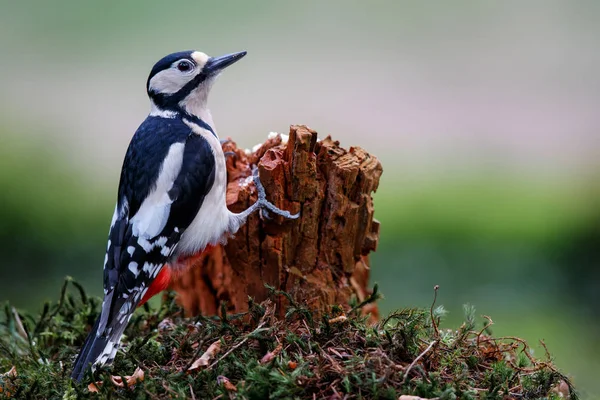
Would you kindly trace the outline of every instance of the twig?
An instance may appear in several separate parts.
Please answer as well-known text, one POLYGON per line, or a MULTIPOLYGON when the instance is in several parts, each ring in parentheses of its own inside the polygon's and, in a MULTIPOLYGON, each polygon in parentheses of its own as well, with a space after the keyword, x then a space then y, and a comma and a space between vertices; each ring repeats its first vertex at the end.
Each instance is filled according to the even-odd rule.
MULTIPOLYGON (((488 338, 480 339, 484 342, 488 342, 491 341, 496 343, 501 342, 507 340, 511 340, 520 343, 524 348, 520 351, 528 358, 531 363, 533 367, 531 368, 519 368, 524 373, 530 373, 538 371, 544 368, 548 368, 553 371, 556 371, 556 367, 550 362, 539 361, 533 358, 529 352, 530 348, 526 341, 520 338, 512 336, 503 336, 505 337, 493 338, 488 338)), ((479 348, 479 341, 478 346, 479 348)))
POLYGON ((544 341, 543 340, 539 340, 539 341, 541 345, 544 349, 545 351, 545 355, 548 363, 552 361, 550 353, 544 341))
POLYGON ((217 364, 242 345, 254 334, 263 328, 267 321, 273 314, 275 310, 274 306, 271 302, 267 300, 265 308, 265 312, 261 319, 259 324, 253 331, 248 334, 237 344, 230 349, 221 357, 210 365, 209 364, 208 369, 211 369, 217 364))
POLYGON ((420 359, 428 352, 429 352, 438 341, 434 339, 429 345, 423 352, 418 355, 408 367, 405 372, 404 377, 401 383, 401 387, 405 382, 408 377, 411 370, 420 359))
POLYGON ((430 308, 430 312, 432 324, 435 332, 436 337, 439 337, 439 332, 435 319, 433 312, 434 307, 437 299, 437 293, 439 289, 439 285, 435 285, 434 288, 434 299, 432 304, 430 308))
POLYGON ((485 330, 489 327, 494 324, 492 320, 489 316, 483 315, 483 319, 484 317, 488 322, 488 324, 486 325, 478 332, 477 337, 477 342, 476 340, 477 347, 479 350, 480 344, 480 340, 481 336, 485 330))
POLYGON ((20 317, 15 307, 12 307, 11 309, 15 323, 17 330, 18 334, 25 340, 29 342, 31 345, 31 341, 28 334, 27 334, 20 317))
POLYGON ((230 354, 245 343, 253 333, 261 329, 266 324, 265 320, 258 325, 256 329, 249 334, 244 337, 241 341, 230 349, 221 357, 210 365, 209 365, 208 369, 212 368, 217 364, 224 359, 230 354))
POLYGON ((65 300, 68 284, 72 281, 72 277, 68 276, 67 276, 63 285, 61 289, 61 292, 58 305, 54 311, 50 314, 48 320, 50 320, 56 316, 63 306, 65 300))

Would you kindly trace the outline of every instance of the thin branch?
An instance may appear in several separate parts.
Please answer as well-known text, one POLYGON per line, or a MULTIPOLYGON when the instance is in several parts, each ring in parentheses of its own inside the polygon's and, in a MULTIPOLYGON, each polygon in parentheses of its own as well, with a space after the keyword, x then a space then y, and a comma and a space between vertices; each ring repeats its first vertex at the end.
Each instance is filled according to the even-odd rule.
POLYGON ((430 314, 432 323, 435 333, 436 337, 439 337, 439 332, 435 319, 433 312, 434 307, 437 299, 437 294, 439 289, 439 285, 435 285, 434 288, 434 299, 432 304, 430 308, 430 314))
POLYGON ((408 377, 411 370, 416 364, 425 354, 431 350, 438 341, 434 339, 429 345, 423 352, 418 355, 408 367, 405 372, 404 377, 401 383, 402 387, 405 383, 408 377))
POLYGON ((227 357, 230 354, 245 343, 250 337, 261 330, 273 315, 275 310, 275 306, 269 301, 266 306, 265 312, 261 319, 259 324, 253 331, 249 333, 237 344, 230 349, 221 357, 210 365, 209 365, 208 369, 210 369, 227 357))
POLYGON ((260 330, 266 323, 266 321, 262 321, 257 327, 257 328, 247 335, 237 344, 230 349, 221 357, 210 365, 208 368, 209 369, 213 368, 214 366, 224 359, 234 351, 245 343, 249 338, 252 335, 256 332, 260 330))

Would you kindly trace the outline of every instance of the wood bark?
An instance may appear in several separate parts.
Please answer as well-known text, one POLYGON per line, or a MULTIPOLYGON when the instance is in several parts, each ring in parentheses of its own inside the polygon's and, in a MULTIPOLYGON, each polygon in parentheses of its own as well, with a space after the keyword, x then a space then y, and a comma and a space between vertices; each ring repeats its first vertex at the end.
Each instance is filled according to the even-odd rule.
MULTIPOLYGON (((272 214, 270 219, 262 218, 258 212, 250 216, 247 222, 226 244, 213 247, 187 261, 191 266, 182 274, 173 278, 171 287, 178 293, 178 299, 189 315, 213 315, 218 313, 221 302, 225 301, 229 313, 247 311, 249 295, 259 302, 270 296, 266 284, 289 293, 295 301, 319 312, 326 312, 334 303, 347 309, 351 295, 355 295, 360 302, 371 293, 368 286, 370 264, 368 254, 376 249, 379 236, 379 222, 373 218, 374 212, 372 194, 377 188, 383 170, 379 160, 359 147, 344 149, 328 136, 319 142, 316 132, 305 126, 291 126, 289 137, 278 135, 270 138, 252 152, 239 149, 234 142, 224 143, 223 150, 235 154, 227 159, 228 176, 227 205, 234 212, 240 212, 256 201, 257 195, 251 176, 251 165, 258 165, 261 181, 266 190, 268 199, 279 208, 301 214, 297 220, 288 220, 272 214)), ((279 315, 285 314, 287 299, 279 295, 277 302, 279 315)), ((377 307, 373 303, 364 310, 377 319, 377 307)))

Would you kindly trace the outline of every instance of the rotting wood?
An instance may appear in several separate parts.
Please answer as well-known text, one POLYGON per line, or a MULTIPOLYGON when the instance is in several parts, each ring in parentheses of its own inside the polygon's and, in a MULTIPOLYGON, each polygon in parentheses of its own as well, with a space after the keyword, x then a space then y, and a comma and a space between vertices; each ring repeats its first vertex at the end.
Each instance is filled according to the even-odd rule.
MULTIPOLYGON (((256 200, 256 191, 251 179, 251 166, 257 164, 268 199, 280 208, 302 213, 298 220, 286 220, 278 215, 267 221, 256 212, 224 246, 219 245, 189 260, 192 265, 186 273, 173 279, 172 287, 178 294, 178 299, 189 315, 213 315, 218 313, 221 302, 225 301, 229 312, 245 312, 248 308, 248 295, 260 303, 270 295, 266 284, 289 293, 295 301, 317 311, 326 311, 334 303, 345 308, 354 293, 360 302, 371 293, 368 286, 370 265, 368 254, 376 249, 379 236, 379 222, 373 218, 374 212, 372 194, 377 189, 382 171, 380 160, 358 147, 344 148, 329 137, 317 141, 317 132, 305 126, 291 126, 287 141, 280 135, 272 136, 252 153, 239 149, 233 141, 223 144, 224 151, 236 154, 227 159, 228 176, 227 205, 233 212, 241 212, 256 200)), ((282 295, 277 301, 278 315, 284 315, 287 300, 282 295)), ((374 321, 378 316, 377 304, 368 304, 363 311, 371 314, 374 321)))

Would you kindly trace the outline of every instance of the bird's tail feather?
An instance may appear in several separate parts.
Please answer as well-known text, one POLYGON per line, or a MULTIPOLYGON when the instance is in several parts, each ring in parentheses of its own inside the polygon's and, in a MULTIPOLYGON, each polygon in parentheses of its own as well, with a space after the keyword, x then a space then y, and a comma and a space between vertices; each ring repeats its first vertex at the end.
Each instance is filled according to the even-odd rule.
POLYGON ((93 327, 85 341, 79 354, 75 361, 71 378, 76 381, 80 382, 90 367, 92 368, 109 363, 113 360, 119 345, 120 339, 127 323, 119 325, 110 330, 110 334, 103 333, 99 335, 97 334, 101 318, 100 316, 96 321, 93 327))

